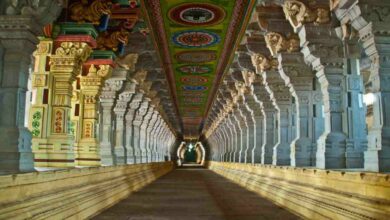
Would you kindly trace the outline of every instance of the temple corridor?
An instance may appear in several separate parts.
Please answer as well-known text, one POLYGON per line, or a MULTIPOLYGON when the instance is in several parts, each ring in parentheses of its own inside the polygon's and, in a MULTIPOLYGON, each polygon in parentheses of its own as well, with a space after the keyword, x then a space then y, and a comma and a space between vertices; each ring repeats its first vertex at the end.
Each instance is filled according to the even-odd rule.
POLYGON ((281 219, 286 220, 299 219, 298 217, 256 194, 247 190, 246 189, 207 169, 197 168, 184 168, 176 169, 139 191, 133 194, 112 207, 106 210, 94 218, 96 220, 106 220, 110 219, 123 220, 201 220, 259 220, 266 219, 270 220, 281 219))
POLYGON ((375 220, 390 220, 390 0, 0 0, 0 219, 69 219, 73 220, 96 219, 232 219, 237 220, 254 219, 375 220))

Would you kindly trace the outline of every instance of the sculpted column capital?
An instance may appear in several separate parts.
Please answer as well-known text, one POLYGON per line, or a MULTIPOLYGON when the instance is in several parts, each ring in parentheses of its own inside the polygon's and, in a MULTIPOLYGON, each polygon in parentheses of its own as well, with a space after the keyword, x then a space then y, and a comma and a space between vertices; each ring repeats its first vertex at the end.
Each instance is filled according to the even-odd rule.
POLYGON ((287 19, 293 27, 296 30, 301 27, 304 23, 325 24, 330 22, 330 8, 328 7, 317 7, 314 9, 312 9, 307 6, 302 2, 297 0, 286 0, 283 5, 283 10, 287 19))
POLYGON ((277 60, 273 58, 269 58, 262 54, 258 53, 251 55, 252 61, 252 63, 256 69, 257 74, 258 73, 261 73, 268 70, 275 69, 273 70, 277 69, 278 65, 278 61, 277 60))
POLYGON ((126 70, 134 71, 135 70, 135 66, 138 60, 138 54, 129 54, 125 56, 117 59, 116 62, 117 65, 125 69, 126 70))
POLYGON ((290 52, 294 52, 299 51, 300 47, 300 42, 299 38, 296 34, 292 34, 286 37, 279 33, 275 32, 270 32, 266 34, 265 35, 265 40, 267 47, 270 51, 271 55, 275 57, 278 53, 286 51, 292 53, 290 52))

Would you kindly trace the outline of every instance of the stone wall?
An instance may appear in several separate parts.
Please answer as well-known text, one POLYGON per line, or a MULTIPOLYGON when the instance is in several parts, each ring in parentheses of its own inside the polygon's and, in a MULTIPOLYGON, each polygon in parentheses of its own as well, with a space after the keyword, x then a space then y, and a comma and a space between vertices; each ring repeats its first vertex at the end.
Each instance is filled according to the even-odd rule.
POLYGON ((334 171, 324 170, 274 166, 270 165, 256 165, 233 163, 213 162, 209 162, 208 167, 215 172, 246 188, 259 194, 271 200, 281 206, 288 209, 304 218, 313 219, 390 219, 390 175, 386 174, 334 171))
POLYGON ((2 176, 0 178, 0 219, 85 219, 95 215, 105 209, 113 205, 133 192, 136 191, 172 170, 173 166, 173 162, 156 163, 89 168, 77 169, 69 169, 56 171, 40 172, 2 176))

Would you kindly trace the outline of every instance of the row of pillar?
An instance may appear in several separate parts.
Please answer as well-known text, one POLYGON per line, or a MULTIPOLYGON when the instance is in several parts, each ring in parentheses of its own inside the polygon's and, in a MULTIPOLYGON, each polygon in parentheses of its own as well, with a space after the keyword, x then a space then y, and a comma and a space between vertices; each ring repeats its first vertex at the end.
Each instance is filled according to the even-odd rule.
MULTIPOLYGON (((386 120, 388 112, 384 82, 385 78, 378 78, 377 69, 382 77, 386 72, 386 62, 382 59, 374 59, 376 55, 385 56, 387 52, 378 50, 373 56, 371 68, 367 70, 369 77, 363 75, 360 63, 362 49, 369 56, 372 51, 368 51, 367 46, 363 43, 363 48, 359 48, 358 40, 368 43, 366 32, 363 36, 363 27, 358 27, 365 15, 356 16, 356 12, 360 12, 359 4, 370 7, 364 2, 342 1, 330 8, 329 1, 319 1, 315 7, 305 1, 287 0, 282 3, 276 1, 272 4, 264 4, 256 8, 254 15, 257 21, 249 25, 248 36, 243 47, 238 50, 236 59, 225 79, 210 114, 205 135, 210 148, 212 160, 235 162, 316 167, 326 169, 363 169, 373 171, 390 171, 390 155, 388 151, 387 141, 389 133, 386 120), (337 15, 341 22, 341 28, 334 28, 330 18, 337 15), (366 100, 371 96, 375 97, 372 102, 366 100), (347 29, 355 33, 348 35, 347 29), (355 32, 360 31, 360 35, 355 32)), ((375 38, 375 31, 370 32, 371 43, 379 42, 375 48, 385 48, 384 29, 381 36, 375 38)), ((366 23, 366 29, 372 27, 372 23, 366 23)), ((377 26, 387 30, 387 26, 377 26)))

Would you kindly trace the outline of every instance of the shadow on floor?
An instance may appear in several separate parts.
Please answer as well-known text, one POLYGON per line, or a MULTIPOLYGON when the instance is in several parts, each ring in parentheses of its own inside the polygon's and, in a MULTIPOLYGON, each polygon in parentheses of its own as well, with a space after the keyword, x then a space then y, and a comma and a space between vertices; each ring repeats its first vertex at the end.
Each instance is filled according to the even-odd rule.
POLYGON ((95 217, 96 220, 111 219, 120 220, 124 219, 129 220, 259 220, 264 219, 277 220, 300 219, 295 215, 252 192, 247 190, 207 169, 177 169, 161 178, 95 217))

